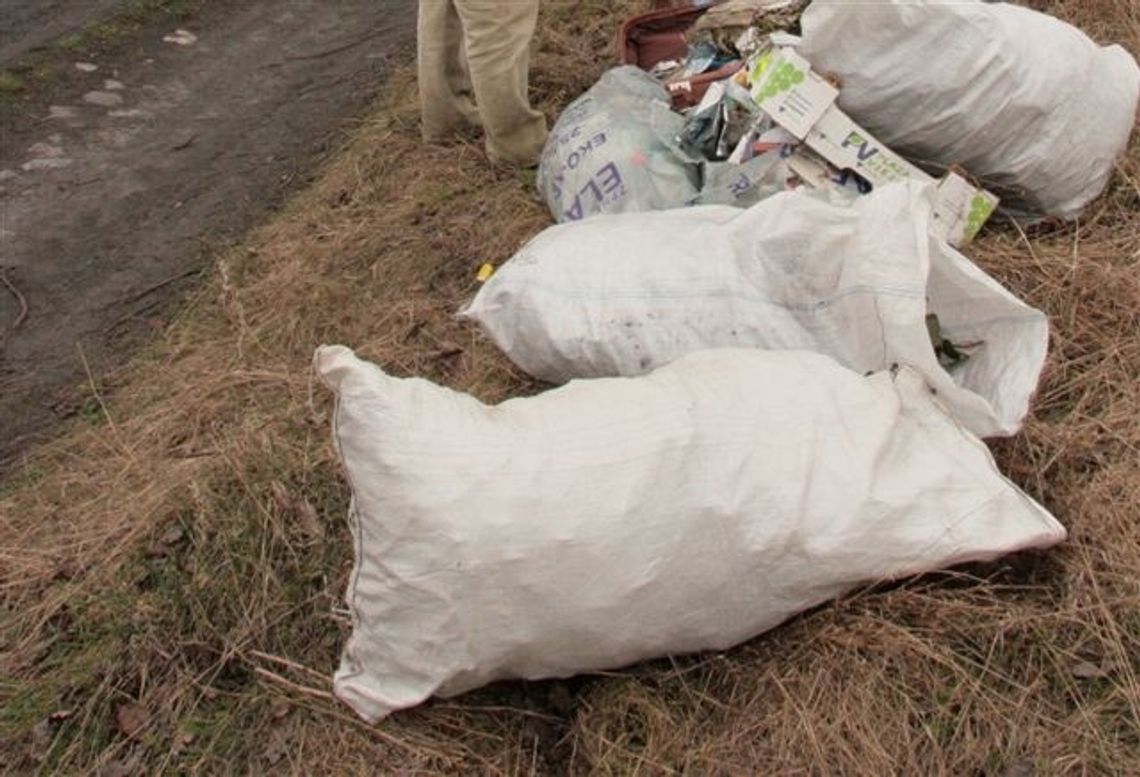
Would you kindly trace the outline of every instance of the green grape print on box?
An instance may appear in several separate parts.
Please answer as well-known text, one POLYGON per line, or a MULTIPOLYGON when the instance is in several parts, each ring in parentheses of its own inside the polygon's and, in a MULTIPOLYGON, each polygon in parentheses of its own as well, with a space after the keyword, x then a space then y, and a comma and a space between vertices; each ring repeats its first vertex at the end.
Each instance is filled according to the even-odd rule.
POLYGON ((761 92, 762 99, 770 99, 786 91, 803 82, 806 78, 806 73, 785 60, 775 67, 770 73, 761 92))
POLYGON ((972 199, 965 229, 965 239, 969 240, 975 237, 985 223, 996 209, 996 204, 978 193, 972 199))

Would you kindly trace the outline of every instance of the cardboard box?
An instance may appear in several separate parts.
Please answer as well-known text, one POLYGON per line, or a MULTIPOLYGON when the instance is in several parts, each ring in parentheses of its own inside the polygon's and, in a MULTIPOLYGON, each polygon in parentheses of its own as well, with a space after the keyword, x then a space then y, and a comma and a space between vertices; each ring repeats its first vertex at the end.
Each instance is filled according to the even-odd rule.
POLYGON ((974 239, 982 227, 997 208, 999 198, 986 190, 977 188, 960 175, 951 171, 940 180, 938 186, 939 195, 935 203, 934 217, 940 234, 952 245, 964 246, 974 239))
POLYGON ((836 104, 840 90, 811 69, 810 63, 789 47, 773 52, 751 92, 759 107, 775 121, 836 169, 854 171, 874 187, 908 179, 937 184, 933 229, 952 245, 963 246, 971 241, 998 205, 998 198, 985 190, 976 188, 960 175, 951 171, 939 181, 908 162, 851 119, 836 104))

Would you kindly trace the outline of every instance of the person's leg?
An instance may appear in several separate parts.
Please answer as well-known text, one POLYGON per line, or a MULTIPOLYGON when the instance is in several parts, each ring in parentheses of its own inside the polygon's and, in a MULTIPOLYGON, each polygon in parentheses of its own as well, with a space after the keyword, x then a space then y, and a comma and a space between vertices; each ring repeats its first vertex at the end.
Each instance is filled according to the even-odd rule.
POLYGON ((539 0, 454 0, 462 25, 471 77, 476 100, 487 138, 487 151, 492 160, 527 165, 537 163, 547 136, 546 120, 542 113, 531 108, 528 95, 529 49, 536 25, 539 0))
POLYGON ((422 132, 425 141, 437 142, 445 139, 465 123, 480 124, 466 62, 462 27, 453 0, 419 0, 419 8, 417 36, 418 84, 421 104, 422 132))

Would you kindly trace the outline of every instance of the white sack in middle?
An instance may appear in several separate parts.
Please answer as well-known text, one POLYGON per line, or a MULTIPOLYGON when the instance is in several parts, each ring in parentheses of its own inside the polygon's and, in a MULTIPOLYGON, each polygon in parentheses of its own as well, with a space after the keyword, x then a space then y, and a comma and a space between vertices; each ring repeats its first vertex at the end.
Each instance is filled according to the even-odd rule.
POLYGON ((856 372, 878 371, 898 362, 918 369, 965 426, 980 436, 1013 434, 1020 428, 1045 359, 1049 327, 1043 313, 1021 302, 949 245, 929 235, 933 188, 913 182, 885 187, 844 207, 800 191, 779 194, 746 210, 720 206, 606 216, 549 228, 524 247, 489 280, 462 315, 475 320, 518 366, 537 377, 557 384, 575 378, 643 374, 693 351, 717 347, 810 350, 829 355, 856 372), (974 344, 968 360, 947 373, 938 362, 924 321, 928 311, 938 316, 944 336, 957 344, 974 344))

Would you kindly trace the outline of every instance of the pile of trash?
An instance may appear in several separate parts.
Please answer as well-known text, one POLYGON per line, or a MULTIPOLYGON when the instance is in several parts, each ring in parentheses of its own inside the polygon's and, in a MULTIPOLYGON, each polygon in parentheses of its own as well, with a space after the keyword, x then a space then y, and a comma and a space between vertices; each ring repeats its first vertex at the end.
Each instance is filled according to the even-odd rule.
POLYGON ((1100 47, 1074 27, 1041 13, 1002 3, 891 2, 860 4, 834 0, 729 0, 708 8, 682 7, 639 16, 622 27, 620 53, 629 66, 612 72, 568 109, 556 124, 539 168, 539 187, 557 221, 579 220, 594 215, 716 202, 747 206, 780 190, 807 186, 843 202, 900 179, 933 182, 939 188, 936 229, 954 246, 968 244, 1002 200, 1008 212, 1024 220, 1047 215, 1073 219, 1102 191, 1129 139, 1140 89, 1140 74, 1132 57, 1121 46, 1100 47), (657 190, 637 182, 647 165, 685 183, 657 190))
POLYGON ((544 678, 612 668, 663 654, 724 649, 859 585, 1055 544, 1066 536, 1056 519, 1001 475, 981 438, 1016 434, 1027 415, 1047 355, 1048 318, 1001 286, 962 253, 999 206, 1013 219, 1074 218, 1103 190, 1130 136, 1140 91, 1140 67, 1121 47, 1099 47, 1077 29, 1048 16, 1004 3, 926 0, 730 0, 710 6, 683 6, 630 19, 619 40, 623 62, 566 109, 551 134, 536 181, 556 221, 493 273, 481 269, 482 288, 464 311, 522 370, 563 387, 494 406, 418 379, 396 379, 339 346, 320 348, 314 368, 339 398, 333 432, 353 489, 356 566, 347 596, 355 626, 333 686, 367 720, 503 678, 544 678))

